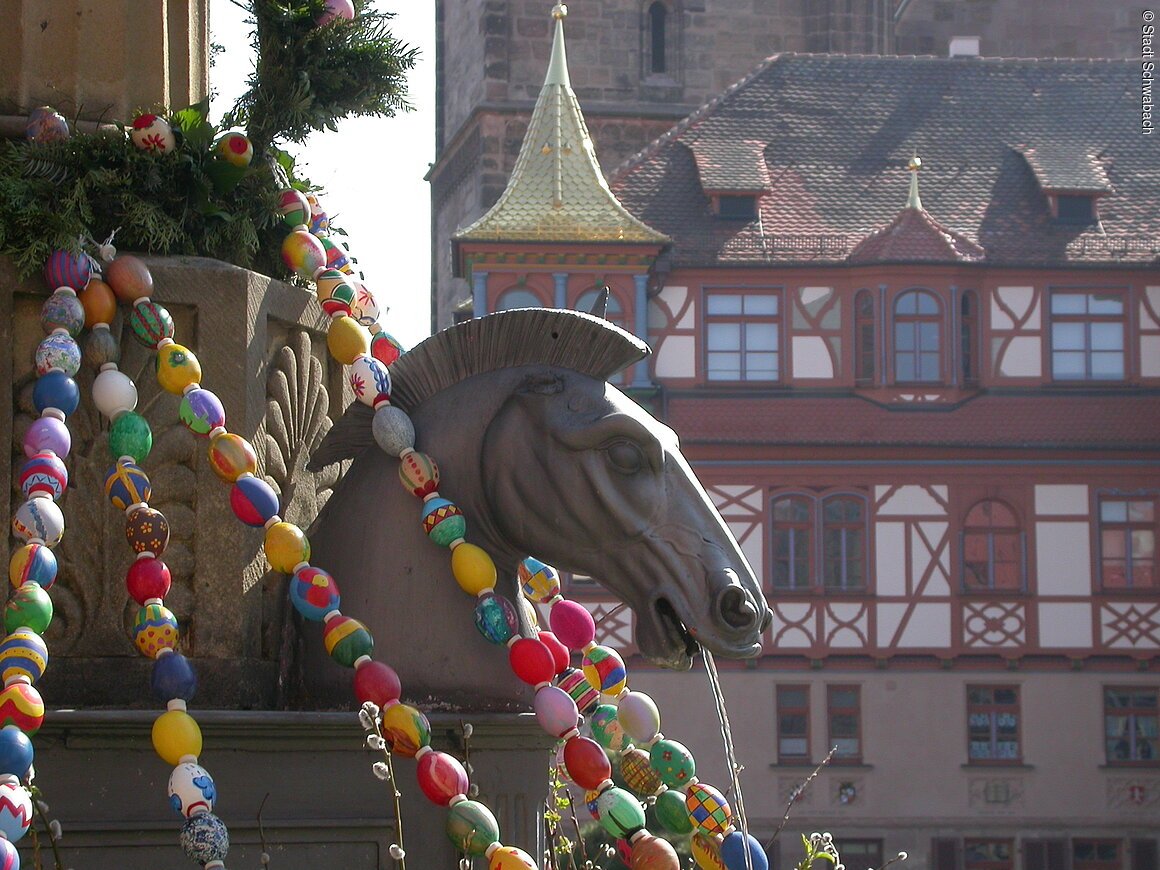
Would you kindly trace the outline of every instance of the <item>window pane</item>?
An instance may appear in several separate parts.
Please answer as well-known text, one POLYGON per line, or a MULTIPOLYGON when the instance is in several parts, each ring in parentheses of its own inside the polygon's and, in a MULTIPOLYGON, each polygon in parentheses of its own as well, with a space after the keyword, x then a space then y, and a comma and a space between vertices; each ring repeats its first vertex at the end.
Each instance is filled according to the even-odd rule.
POLYGON ((845 707, 850 708, 857 707, 859 699, 859 691, 854 688, 847 689, 839 688, 831 688, 829 695, 829 703, 832 708, 841 708, 845 707))
POLYGON ((721 323, 709 323, 706 332, 708 347, 710 351, 726 351, 741 350, 741 329, 739 324, 721 323))
POLYGON ((729 380, 736 381, 741 379, 740 354, 714 354, 709 357, 708 364, 708 379, 713 380, 729 380))
POLYGON ((895 313, 902 315, 913 315, 918 313, 918 295, 912 291, 903 294, 896 299, 895 306, 895 313))
POLYGON ((1122 352, 1092 352, 1091 357, 1091 374, 1094 379, 1122 379, 1124 375, 1124 365, 1122 352))
POLYGON ((804 687, 779 687, 777 691, 778 703, 779 707, 803 707, 807 706, 808 700, 808 689, 804 687))
POLYGON ((860 741, 856 738, 844 738, 832 737, 832 745, 837 746, 837 756, 856 757, 860 755, 860 741))
POLYGON ((935 315, 939 313, 939 308, 936 299, 930 294, 920 292, 916 292, 915 295, 917 302, 917 313, 921 315, 935 315))
POLYGON ((1054 314, 1082 314, 1086 312, 1086 305, 1087 297, 1082 294, 1072 294, 1056 293, 1051 295, 1051 312, 1054 314))
POLYGON ((1122 323, 1103 323, 1097 322, 1091 324, 1091 346, 1093 350, 1106 351, 1114 350, 1122 352, 1124 345, 1124 329, 1122 323))
MULTIPOLYGON (((994 690, 994 703, 997 705, 1013 705, 1017 703, 1017 690, 1012 688, 998 688, 994 690)), ((999 714, 1002 716, 1008 716, 1012 714, 999 714)))
POLYGON ((790 713, 792 714, 781 714, 779 717, 779 725, 780 733, 784 736, 797 736, 806 734, 807 727, 805 714, 790 713))
POLYGON ((751 323, 745 325, 745 333, 746 351, 776 351, 778 347, 778 334, 776 325, 768 323, 751 323))
POLYGON ((1109 522, 1126 522, 1128 518, 1129 503, 1125 501, 1117 501, 1103 500, 1100 506, 1100 516, 1102 521, 1109 522))
POLYGON ((706 307, 708 315, 740 315, 742 311, 742 296, 734 294, 722 294, 714 293, 707 296, 706 307))
POLYGON ((1127 537, 1124 530, 1114 529, 1112 530, 1106 530, 1101 533, 1101 551, 1104 558, 1119 559, 1123 559, 1126 555, 1126 547, 1127 537))
POLYGON ((783 738, 779 740, 779 754, 783 757, 805 757, 807 752, 808 744, 806 738, 783 738))
POLYGON ((832 737, 857 737, 858 733, 858 719, 857 715, 851 714, 835 714, 830 715, 830 733, 832 737))
POLYGON ((773 517, 775 521, 792 522, 809 522, 809 503, 803 498, 778 498, 773 503, 773 517))
POLYGON ((923 353, 919 355, 919 364, 920 368, 918 380, 927 381, 934 381, 939 379, 939 364, 940 362, 938 353, 923 353))
POLYGON ((988 704, 992 702, 993 696, 991 689, 984 687, 970 687, 968 690, 968 703, 972 705, 984 704, 988 704))
POLYGON ((1128 519, 1133 522, 1151 522, 1154 517, 1154 503, 1151 501, 1132 501, 1127 504, 1128 515, 1128 519))
POLYGON ((1150 530, 1133 530, 1131 534, 1132 549, 1131 547, 1132 556, 1134 561, 1138 559, 1151 561, 1155 553, 1154 531, 1150 530))
POLYGON ((1123 314, 1123 297, 1117 294, 1104 295, 1098 294, 1094 294, 1088 297, 1088 312, 1092 314, 1123 314))
POLYGON ((517 289, 504 292, 497 301, 496 310, 501 311, 524 308, 531 308, 542 307, 539 299, 532 291, 517 289))
POLYGON ((1081 352, 1063 352, 1055 351, 1052 356, 1052 376, 1059 379, 1082 379, 1086 376, 1085 361, 1085 355, 1081 352))
POLYGON ((927 322, 917 323, 918 333, 919 349, 926 351, 937 351, 939 347, 939 324, 927 322))
POLYGON ((773 295, 757 295, 752 294, 743 296, 744 313, 749 315, 776 316, 778 312, 778 297, 773 295))
POLYGON ((1056 350, 1081 350, 1087 347, 1087 336, 1084 323, 1054 323, 1052 327, 1052 347, 1056 350))
POLYGON ((917 335, 916 324, 910 323, 898 323, 895 327, 895 345, 897 351, 913 351, 915 348, 916 336, 917 335))
POLYGON ((778 360, 776 354, 762 353, 746 353, 745 358, 745 380, 776 380, 778 376, 778 360))
POLYGON ((899 355, 896 360, 896 378, 900 381, 912 381, 917 380, 915 365, 915 359, 913 355, 899 355))

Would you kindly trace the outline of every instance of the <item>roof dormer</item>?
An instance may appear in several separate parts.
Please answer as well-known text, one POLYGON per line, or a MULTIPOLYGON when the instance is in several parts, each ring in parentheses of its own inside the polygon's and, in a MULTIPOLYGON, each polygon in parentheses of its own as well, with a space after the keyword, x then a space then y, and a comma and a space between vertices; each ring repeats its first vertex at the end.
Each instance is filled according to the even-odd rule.
POLYGON ((690 144, 702 189, 710 200, 712 213, 723 219, 752 220, 758 215, 757 199, 770 189, 770 178, 764 155, 764 144, 756 141, 740 140, 726 140, 713 137, 700 137, 690 144))
POLYGON ((1095 155, 1081 146, 1064 143, 1053 143, 1046 145, 1015 145, 1014 150, 1022 156, 1032 171, 1040 190, 1045 195, 1051 219, 1060 224, 1087 225, 1099 222, 1098 200, 1114 191, 1102 164, 1095 155))

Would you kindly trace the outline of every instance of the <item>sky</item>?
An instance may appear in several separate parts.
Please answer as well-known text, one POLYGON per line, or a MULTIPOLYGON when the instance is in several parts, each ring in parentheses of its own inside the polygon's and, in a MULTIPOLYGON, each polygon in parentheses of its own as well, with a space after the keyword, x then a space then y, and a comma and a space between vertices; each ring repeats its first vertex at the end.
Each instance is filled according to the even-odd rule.
MULTIPOLYGON (((352 118, 339 123, 337 132, 314 133, 304 144, 291 147, 299 173, 325 189, 319 200, 336 225, 348 232, 346 240, 380 306, 390 307, 380 323, 408 349, 430 334, 430 186, 422 179, 434 158, 434 8, 430 0, 372 0, 376 10, 396 13, 390 28, 397 39, 420 50, 416 66, 408 76, 409 99, 416 111, 391 118, 352 118)), ((210 0, 211 41, 226 46, 210 70, 213 120, 217 120, 241 94, 254 67, 245 12, 228 0, 210 0)))

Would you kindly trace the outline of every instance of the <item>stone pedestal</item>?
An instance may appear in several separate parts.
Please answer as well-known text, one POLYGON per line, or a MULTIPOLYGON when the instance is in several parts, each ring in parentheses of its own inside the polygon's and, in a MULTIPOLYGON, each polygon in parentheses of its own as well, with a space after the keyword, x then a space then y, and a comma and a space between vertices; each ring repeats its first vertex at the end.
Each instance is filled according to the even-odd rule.
MULTIPOLYGON (((389 856, 389 846, 400 838, 390 786, 374 777, 370 766, 383 755, 368 749, 354 713, 307 713, 204 711, 198 715, 207 747, 200 760, 214 778, 219 796, 215 811, 229 827, 231 844, 227 867, 258 867, 262 850, 277 870, 315 870, 321 866, 349 870, 384 870, 398 866, 389 856)), ((146 711, 54 711, 37 737, 37 782, 50 809, 48 816, 61 821, 64 837, 59 844, 66 865, 95 870, 119 870, 126 867, 192 867, 177 845, 182 819, 171 810, 165 795, 170 769, 152 750, 149 734, 154 715, 146 711)), ((530 716, 432 714, 433 747, 463 757, 462 723, 471 722, 470 759, 483 800, 496 812, 504 841, 538 855, 543 850, 534 821, 546 795, 550 740, 530 716)), ((458 858, 444 832, 447 810, 430 803, 417 788, 413 759, 394 761, 401 798, 403 838, 408 866, 417 868, 456 867, 458 858)), ((31 839, 21 840, 22 866, 33 867, 31 839)), ((52 866, 46 839, 42 837, 42 861, 52 866)))
POLYGON ((9 0, 5 4, 5 52, 0 67, 0 113, 23 113, 40 104, 52 105, 70 119, 130 121, 135 110, 181 108, 202 99, 208 92, 208 0, 163 0, 159 2, 129 2, 118 0, 9 0))

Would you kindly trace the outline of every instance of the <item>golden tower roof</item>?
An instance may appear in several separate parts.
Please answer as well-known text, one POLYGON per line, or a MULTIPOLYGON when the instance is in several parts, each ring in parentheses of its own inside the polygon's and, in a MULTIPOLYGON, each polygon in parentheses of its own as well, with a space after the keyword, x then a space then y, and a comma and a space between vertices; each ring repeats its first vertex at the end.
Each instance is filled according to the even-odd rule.
POLYGON ((610 191, 601 170, 581 110, 571 86, 565 53, 563 24, 568 9, 558 2, 551 12, 555 20, 553 45, 547 73, 510 179, 498 201, 480 218, 454 235, 457 240, 486 241, 507 240, 536 241, 665 243, 669 239, 630 214, 610 191))

